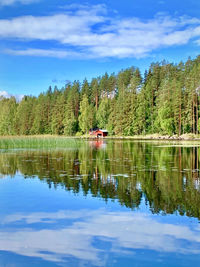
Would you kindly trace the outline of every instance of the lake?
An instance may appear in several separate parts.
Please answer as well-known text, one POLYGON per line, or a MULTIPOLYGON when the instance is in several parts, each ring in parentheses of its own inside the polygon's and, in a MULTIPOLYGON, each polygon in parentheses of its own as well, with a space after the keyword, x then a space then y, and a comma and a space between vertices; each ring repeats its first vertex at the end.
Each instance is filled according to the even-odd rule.
POLYGON ((0 266, 129 266, 188 266, 193 264, 198 265, 200 261, 200 180, 199 165, 200 156, 198 143, 157 142, 118 140, 104 140, 94 141, 77 139, 62 148, 20 149, 0 149, 0 266))

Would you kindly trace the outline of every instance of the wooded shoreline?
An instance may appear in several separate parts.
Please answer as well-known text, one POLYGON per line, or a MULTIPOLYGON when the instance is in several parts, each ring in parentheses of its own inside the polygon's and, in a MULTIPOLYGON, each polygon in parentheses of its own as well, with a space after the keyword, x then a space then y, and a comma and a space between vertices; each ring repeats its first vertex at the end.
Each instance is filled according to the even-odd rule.
POLYGON ((124 137, 136 139, 147 139, 188 139, 185 134, 190 135, 189 139, 199 138, 200 130, 200 56, 193 60, 189 59, 185 63, 181 62, 178 64, 163 62, 152 63, 148 70, 142 75, 139 69, 134 67, 130 67, 120 71, 116 74, 110 74, 106 73, 102 76, 94 78, 90 81, 86 79, 82 82, 76 81, 67 83, 61 88, 51 88, 37 96, 26 96, 19 102, 13 97, 8 98, 0 97, 0 135, 39 135, 80 136, 89 133, 89 129, 99 128, 107 130, 110 136, 124 137))
POLYGON ((67 140, 72 139, 70 140, 81 139, 102 140, 118 140, 116 139, 123 140, 136 140, 140 141, 144 140, 148 140, 167 141, 200 141, 200 135, 189 134, 181 135, 182 136, 175 135, 171 136, 167 135, 152 134, 146 135, 123 136, 115 136, 117 135, 102 137, 98 137, 90 135, 71 136, 59 135, 50 135, 46 134, 48 135, 22 135, 4 136, 0 136, 0 140, 13 140, 17 139, 24 140, 38 139, 39 140, 49 140, 53 139, 62 140, 67 140))

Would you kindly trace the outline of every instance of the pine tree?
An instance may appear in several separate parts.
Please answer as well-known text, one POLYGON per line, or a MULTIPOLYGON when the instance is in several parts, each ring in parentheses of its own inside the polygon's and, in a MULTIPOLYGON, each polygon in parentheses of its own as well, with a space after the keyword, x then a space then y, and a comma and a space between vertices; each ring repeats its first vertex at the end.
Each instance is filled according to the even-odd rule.
POLYGON ((14 97, 9 98, 11 99, 1 98, 0 99, 0 135, 11 135, 15 134, 15 117, 17 109, 17 105, 16 100, 14 97))
POLYGON ((52 110, 51 125, 53 135, 54 134, 60 135, 64 133, 64 127, 65 109, 65 101, 64 94, 60 92, 57 96, 55 103, 52 110))
POLYGON ((76 120, 73 107, 73 103, 70 96, 69 96, 67 100, 67 102, 65 106, 65 114, 63 122, 64 126, 64 134, 67 135, 71 136, 75 134, 77 130, 77 118, 76 120))
POLYGON ((109 113, 110 115, 110 100, 106 97, 105 97, 102 99, 96 114, 97 126, 100 128, 105 128, 103 129, 107 128, 109 113))
POLYGON ((84 94, 83 99, 80 103, 80 114, 78 120, 79 118, 79 126, 82 132, 86 134, 90 131, 88 130, 93 127, 94 121, 94 109, 92 105, 90 105, 88 99, 86 95, 85 96, 84 94))
POLYGON ((36 101, 35 97, 25 96, 24 97, 17 107, 16 116, 16 133, 20 135, 27 135, 31 134, 31 129, 34 121, 33 112, 32 112, 36 101))

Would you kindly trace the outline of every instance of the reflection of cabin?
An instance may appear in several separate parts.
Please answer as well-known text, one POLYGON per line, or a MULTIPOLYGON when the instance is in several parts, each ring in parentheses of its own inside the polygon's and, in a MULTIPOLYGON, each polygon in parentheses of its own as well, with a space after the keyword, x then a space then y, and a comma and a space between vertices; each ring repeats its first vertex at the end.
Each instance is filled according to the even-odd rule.
POLYGON ((95 140, 91 141, 91 139, 89 143, 92 148, 99 149, 105 149, 106 148, 106 144, 104 140, 102 138, 98 138, 96 139, 95 137, 95 140))
POLYGON ((108 135, 108 131, 106 130, 104 130, 97 128, 93 129, 91 129, 89 130, 89 134, 97 137, 106 137, 108 135))

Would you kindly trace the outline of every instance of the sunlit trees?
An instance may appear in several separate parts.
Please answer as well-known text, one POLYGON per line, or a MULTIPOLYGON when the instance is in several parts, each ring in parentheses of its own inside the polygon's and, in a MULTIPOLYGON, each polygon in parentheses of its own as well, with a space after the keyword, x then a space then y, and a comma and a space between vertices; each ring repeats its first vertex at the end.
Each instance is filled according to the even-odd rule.
POLYGON ((88 99, 86 95, 84 95, 82 101, 80 103, 80 114, 78 120, 79 118, 79 126, 82 132, 86 134, 90 131, 88 130, 93 127, 94 119, 94 108, 91 104, 90 106, 88 99))
POLYGON ((0 135, 12 135, 16 133, 16 129, 15 118, 17 110, 17 106, 16 99, 13 97, 9 99, 4 98, 0 98, 0 135))
POLYGON ((103 128, 103 129, 107 128, 109 115, 110 113, 110 99, 109 99, 106 97, 104 97, 101 102, 96 114, 97 123, 98 127, 103 128))
POLYGON ((41 93, 38 97, 26 96, 18 103, 14 97, 7 99, 0 97, 0 135, 25 134, 43 134, 74 135, 80 131, 85 134, 92 127, 107 128, 109 135, 131 136, 134 135, 159 133, 157 134, 178 135, 186 133, 191 133, 198 134, 200 131, 200 114, 199 110, 200 98, 200 56, 193 60, 188 59, 186 63, 171 64, 164 61, 151 64, 148 70, 144 74, 143 78, 138 68, 132 67, 122 70, 117 74, 105 74, 89 80, 85 79, 81 84, 79 81, 69 82, 60 89, 56 87, 52 90, 51 85, 46 92, 41 93))

